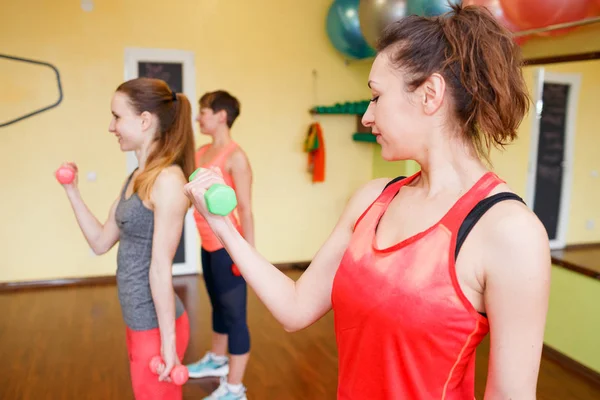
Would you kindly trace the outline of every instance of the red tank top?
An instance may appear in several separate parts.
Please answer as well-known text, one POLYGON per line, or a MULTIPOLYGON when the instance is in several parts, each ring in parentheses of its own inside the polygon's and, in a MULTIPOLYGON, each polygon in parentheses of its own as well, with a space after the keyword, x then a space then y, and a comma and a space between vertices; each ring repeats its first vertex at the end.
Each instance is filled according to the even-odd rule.
POLYGON ((455 250, 457 235, 462 222, 477 203, 486 197, 495 186, 503 182, 495 174, 488 172, 433 226, 388 248, 380 249, 376 247, 375 232, 380 219, 401 187, 419 177, 419 173, 389 185, 357 221, 349 246, 343 257, 333 283, 332 296, 339 361, 338 399, 442 399, 474 399, 475 348, 490 330, 487 319, 476 311, 460 290, 455 271, 455 250))
MULTIPOLYGON (((195 157, 195 162, 196 168, 208 168, 212 166, 219 167, 223 175, 224 180, 226 184, 235 190, 235 184, 232 177, 226 170, 225 165, 228 157, 237 147, 237 143, 231 141, 223 150, 207 163, 200 164, 200 157, 209 149, 211 145, 204 146, 197 150, 195 157)), ((210 252, 216 251, 224 247, 213 232, 207 222, 198 211, 194 208, 194 217, 201 240, 201 244, 204 249, 210 252)), ((240 233, 242 232, 236 208, 228 215, 240 233)))

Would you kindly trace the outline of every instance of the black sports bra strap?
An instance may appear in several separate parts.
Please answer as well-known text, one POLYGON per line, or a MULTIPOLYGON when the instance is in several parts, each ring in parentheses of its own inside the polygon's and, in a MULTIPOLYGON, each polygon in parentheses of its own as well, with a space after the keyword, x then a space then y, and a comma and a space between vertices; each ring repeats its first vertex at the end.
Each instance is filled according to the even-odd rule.
POLYGON ((386 185, 383 190, 388 189, 386 188, 394 183, 406 178, 406 176, 399 176, 393 179, 389 182, 386 185))
POLYGON ((506 200, 516 200, 526 204, 521 197, 513 193, 507 192, 501 192, 481 200, 471 211, 467 216, 461 225, 458 232, 455 253, 455 261, 466 238, 472 229, 482 216, 494 205, 499 202, 506 200))

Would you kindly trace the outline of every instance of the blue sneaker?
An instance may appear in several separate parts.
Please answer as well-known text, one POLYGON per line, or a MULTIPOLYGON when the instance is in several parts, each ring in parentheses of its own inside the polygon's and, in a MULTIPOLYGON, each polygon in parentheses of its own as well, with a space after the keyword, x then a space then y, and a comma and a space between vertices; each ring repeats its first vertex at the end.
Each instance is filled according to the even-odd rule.
POLYGON ((226 357, 217 357, 209 351, 202 359, 195 363, 187 365, 188 372, 190 378, 217 377, 224 377, 228 375, 229 371, 228 359, 226 357))
POLYGON ((239 392, 235 392, 231 390, 229 386, 225 377, 221 377, 220 386, 209 396, 204 398, 204 400, 247 400, 246 393, 246 389, 243 384, 239 392))

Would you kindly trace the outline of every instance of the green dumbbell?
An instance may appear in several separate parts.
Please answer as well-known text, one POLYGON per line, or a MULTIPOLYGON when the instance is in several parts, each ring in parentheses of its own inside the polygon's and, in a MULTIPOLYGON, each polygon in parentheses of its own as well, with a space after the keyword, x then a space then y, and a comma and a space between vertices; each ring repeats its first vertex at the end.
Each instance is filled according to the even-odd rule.
MULTIPOLYGON (((206 192, 204 196, 209 212, 216 215, 226 216, 232 211, 234 210, 237 205, 237 201, 235 191, 229 186, 222 184, 213 184, 206 192)), ((195 178, 196 174, 202 170, 202 168, 198 168, 190 175, 189 180, 191 182, 195 178)))

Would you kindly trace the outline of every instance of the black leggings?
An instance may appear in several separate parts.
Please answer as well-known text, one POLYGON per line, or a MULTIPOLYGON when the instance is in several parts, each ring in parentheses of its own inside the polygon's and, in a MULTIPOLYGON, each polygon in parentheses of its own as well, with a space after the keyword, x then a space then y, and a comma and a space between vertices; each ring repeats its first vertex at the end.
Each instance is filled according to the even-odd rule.
POLYGON ((247 322, 247 286, 243 277, 234 275, 232 270, 233 262, 226 250, 222 249, 213 252, 209 252, 202 248, 201 255, 203 273, 206 286, 212 306, 212 323, 214 332, 228 335, 228 352, 233 355, 240 355, 248 353, 250 349, 250 337, 247 322))

